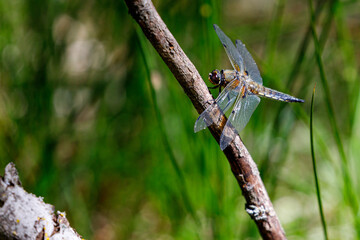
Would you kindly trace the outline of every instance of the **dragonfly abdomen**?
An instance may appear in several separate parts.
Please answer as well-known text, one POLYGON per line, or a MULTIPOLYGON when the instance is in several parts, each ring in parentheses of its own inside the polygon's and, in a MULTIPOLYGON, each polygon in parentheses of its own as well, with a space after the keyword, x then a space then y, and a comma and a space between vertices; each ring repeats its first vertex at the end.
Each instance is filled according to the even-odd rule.
POLYGON ((254 88, 249 90, 252 92, 257 95, 268 98, 280 101, 287 102, 304 102, 304 100, 297 98, 294 97, 290 95, 274 90, 257 84, 258 85, 254 88))

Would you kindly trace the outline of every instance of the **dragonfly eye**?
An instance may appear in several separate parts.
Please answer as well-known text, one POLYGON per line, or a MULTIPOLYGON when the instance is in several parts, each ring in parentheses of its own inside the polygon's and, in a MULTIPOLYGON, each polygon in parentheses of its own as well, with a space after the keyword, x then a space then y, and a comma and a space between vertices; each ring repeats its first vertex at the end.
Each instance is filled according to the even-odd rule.
POLYGON ((209 80, 211 83, 215 85, 219 85, 220 83, 221 77, 219 71, 219 70, 216 69, 214 70, 210 73, 209 74, 209 80))

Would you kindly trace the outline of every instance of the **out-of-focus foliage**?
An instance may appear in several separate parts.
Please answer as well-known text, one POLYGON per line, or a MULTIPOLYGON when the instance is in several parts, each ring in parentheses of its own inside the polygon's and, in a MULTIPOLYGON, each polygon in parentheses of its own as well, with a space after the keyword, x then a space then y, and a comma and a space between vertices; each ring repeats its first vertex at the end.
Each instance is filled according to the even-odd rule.
MULTIPOLYGON (((224 156, 216 142, 207 130, 194 135, 193 125, 198 115, 181 88, 128 13, 124 1, 58 1, 13 0, 0 2, 0 157, 2 170, 9 161, 15 162, 20 172, 21 180, 28 191, 41 196, 59 210, 66 211, 72 225, 87 239, 257 239, 259 235, 254 224, 244 210, 244 200, 224 156)), ((229 1, 155 1, 159 13, 179 43, 206 81, 207 75, 212 69, 231 67, 211 25, 216 22, 233 40, 241 39, 253 55, 262 73, 265 85, 307 100, 304 104, 287 104, 263 99, 241 136, 260 169, 262 176, 289 239, 318 239, 323 236, 316 198, 309 146, 309 104, 314 83, 318 82, 314 116, 315 144, 325 214, 331 239, 349 239, 360 238, 359 217, 359 170, 360 122, 359 90, 360 26, 359 3, 355 1, 332 1, 314 6, 318 10, 316 25, 322 51, 322 58, 336 116, 329 116, 314 54, 314 44, 310 33, 305 49, 300 47, 309 28, 310 17, 308 1, 229 1), (347 162, 341 160, 329 118, 336 119, 347 162), (349 170, 350 177, 343 176, 349 170)))

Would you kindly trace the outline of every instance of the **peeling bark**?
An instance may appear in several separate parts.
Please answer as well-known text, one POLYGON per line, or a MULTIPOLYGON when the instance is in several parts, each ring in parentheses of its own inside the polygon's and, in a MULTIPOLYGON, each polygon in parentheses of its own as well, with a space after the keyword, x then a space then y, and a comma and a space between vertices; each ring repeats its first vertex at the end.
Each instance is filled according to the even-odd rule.
POLYGON ((29 239, 47 239, 51 240, 70 239, 82 239, 80 235, 71 227, 64 213, 58 211, 55 213, 55 209, 52 205, 44 203, 43 198, 39 197, 27 192, 23 189, 16 169, 14 163, 9 163, 6 167, 4 177, 1 177, 0 182, 0 239, 20 239, 24 240, 29 239))

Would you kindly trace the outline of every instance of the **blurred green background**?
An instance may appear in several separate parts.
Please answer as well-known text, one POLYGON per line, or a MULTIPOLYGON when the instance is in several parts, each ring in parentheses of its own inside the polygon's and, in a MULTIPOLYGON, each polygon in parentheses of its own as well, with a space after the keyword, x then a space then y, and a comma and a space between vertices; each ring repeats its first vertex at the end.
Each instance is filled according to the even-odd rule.
MULTIPOLYGON (((11 161, 15 162, 26 190, 44 198, 46 202, 55 205, 57 210, 66 212, 72 226, 87 239, 260 239, 257 228, 244 209, 244 201, 239 187, 222 152, 207 129, 194 135, 193 126, 198 114, 176 80, 128 13, 128 9, 123 1, 67 1, 14 0, 0 2, 0 150, 1 170, 11 161)), ((281 0, 229 1, 166 1, 155 1, 155 6, 166 24, 208 85, 207 74, 215 68, 230 68, 230 64, 212 26, 216 22, 232 40, 240 39, 244 42, 259 66, 265 86, 305 99, 305 104, 289 104, 263 99, 241 136, 256 163, 289 239, 322 239, 323 235, 316 197, 310 151, 309 128, 310 98, 316 83, 316 90, 314 119, 316 156, 325 214, 330 239, 360 239, 359 201, 360 113, 359 85, 360 33, 359 1, 320 1, 314 3, 316 26, 327 85, 330 94, 328 99, 314 54, 314 40, 310 30, 310 9, 307 1, 281 0)), ((212 90, 213 96, 217 96, 219 90, 212 90)))

